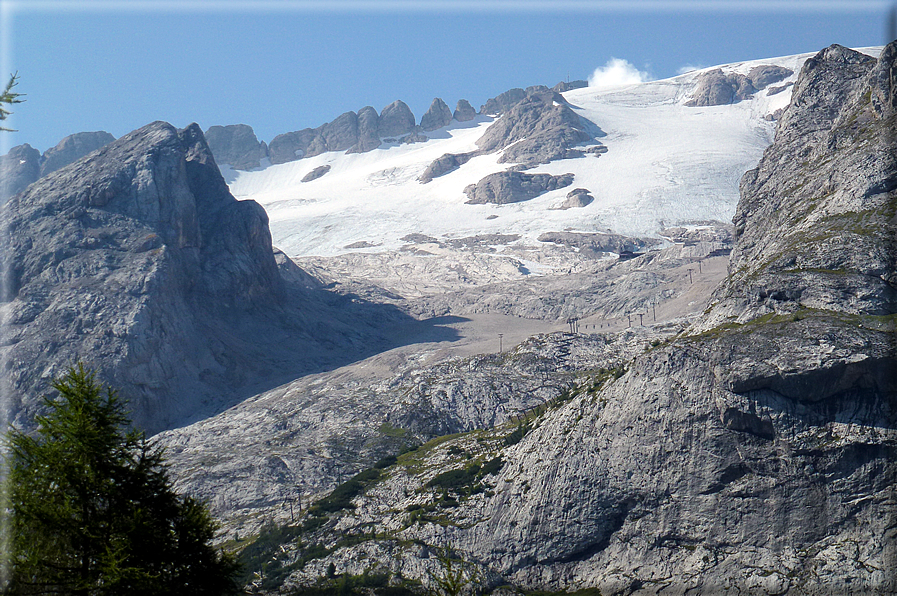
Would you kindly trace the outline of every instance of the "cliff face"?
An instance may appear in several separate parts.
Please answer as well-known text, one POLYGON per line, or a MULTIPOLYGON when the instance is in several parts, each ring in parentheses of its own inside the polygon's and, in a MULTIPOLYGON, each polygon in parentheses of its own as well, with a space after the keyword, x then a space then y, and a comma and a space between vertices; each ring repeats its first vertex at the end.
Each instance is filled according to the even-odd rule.
POLYGON ((769 313, 789 313, 804 307, 856 314, 887 315, 897 312, 897 239, 895 235, 895 189, 897 185, 897 145, 895 141, 895 91, 892 43, 878 60, 839 46, 829 47, 805 63, 788 107, 782 115, 774 142, 756 169, 749 171, 741 182, 741 199, 734 219, 738 241, 731 258, 729 282, 717 292, 718 305, 702 325, 707 329, 734 315, 742 322, 769 313))
POLYGON ((333 562, 338 570, 359 573, 373 564, 425 582, 440 565, 429 553, 451 547, 484 584, 557 589, 599 588, 602 594, 712 593, 789 594, 886 594, 897 590, 893 571, 897 565, 897 397, 894 306, 895 154, 895 41, 875 60, 833 45, 805 65, 774 142, 756 168, 744 176, 729 277, 702 321, 668 343, 652 346, 615 372, 586 374, 567 401, 530 421, 528 434, 514 444, 512 425, 431 444, 400 459, 353 501, 351 512, 319 513, 301 539, 277 556, 292 573, 287 583, 309 583, 333 562), (303 550, 319 541, 334 552, 302 565, 303 550), (336 535, 356 536, 337 544, 336 535))
POLYGON ((129 399, 136 421, 150 431, 219 410, 238 398, 256 393, 255 376, 279 383, 301 371, 323 365, 328 350, 308 349, 319 344, 314 336, 331 332, 341 338, 333 342, 347 353, 366 331, 346 331, 346 325, 328 314, 327 299, 305 288, 288 292, 274 256, 266 212, 254 201, 238 201, 231 195, 196 124, 180 130, 159 121, 131 133, 76 162, 43 177, 4 205, 0 218, 2 229, 3 373, 14 417, 27 426, 53 378, 80 359, 100 372, 100 377, 129 399))

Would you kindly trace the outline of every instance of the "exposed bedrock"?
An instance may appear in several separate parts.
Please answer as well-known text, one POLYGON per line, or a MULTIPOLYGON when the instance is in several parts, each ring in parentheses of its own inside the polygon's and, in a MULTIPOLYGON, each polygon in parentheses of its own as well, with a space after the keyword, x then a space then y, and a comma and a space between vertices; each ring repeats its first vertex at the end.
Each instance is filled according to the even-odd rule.
POLYGON ((725 73, 720 68, 698 75, 696 82, 696 87, 691 99, 684 104, 690 107, 725 105, 751 98, 758 91, 763 89, 792 75, 793 71, 783 67, 772 65, 761 65, 751 69, 747 75, 735 73, 725 73))
POLYGON ((79 360, 96 369, 103 381, 119 389, 130 405, 137 423, 151 431, 214 412, 259 391, 259 379, 276 384, 372 348, 378 342, 375 321, 399 317, 392 308, 369 308, 359 301, 337 307, 327 294, 304 287, 288 289, 274 256, 266 213, 255 201, 237 201, 229 192, 199 127, 195 124, 181 130, 156 121, 37 181, 2 207, 0 222, 8 232, 2 238, 3 376, 7 383, 11 418, 28 427, 52 379, 79 360), (345 322, 355 319, 355 329, 345 322))
POLYGON ((466 122, 475 119, 477 114, 476 111, 470 103, 465 99, 461 99, 457 102, 453 117, 455 121, 462 122, 466 122))
POLYGON ((222 164, 228 164, 236 170, 249 170, 260 167, 262 160, 269 156, 266 144, 258 140, 252 128, 244 124, 222 126, 212 126, 204 133, 209 147, 217 163, 222 164))
POLYGON ((477 183, 470 185, 465 189, 465 194, 469 197, 468 204, 483 204, 487 203, 500 204, 514 203, 529 200, 550 191, 568 186, 573 183, 574 174, 565 174, 558 176, 547 174, 529 174, 522 172, 506 171, 488 175, 477 183))
POLYGON ((428 132, 444 127, 451 123, 453 116, 451 110, 445 102, 439 98, 434 99, 427 111, 422 117, 420 122, 420 126, 423 131, 428 132))
POLYGON ((104 131, 74 133, 64 138, 54 147, 44 152, 41 161, 40 177, 44 176, 81 158, 115 140, 114 136, 104 131))
POLYGON ((0 202, 22 191, 40 177, 40 152, 27 144, 12 147, 7 154, 0 157, 0 202))

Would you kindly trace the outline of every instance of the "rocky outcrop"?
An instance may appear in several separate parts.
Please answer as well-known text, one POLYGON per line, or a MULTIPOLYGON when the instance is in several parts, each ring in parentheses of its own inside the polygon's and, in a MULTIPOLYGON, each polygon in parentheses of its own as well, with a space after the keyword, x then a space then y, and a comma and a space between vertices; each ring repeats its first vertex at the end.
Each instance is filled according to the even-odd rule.
POLYGON ((380 122, 379 133, 381 137, 401 136, 413 131, 416 125, 416 121, 413 114, 410 109, 404 102, 398 100, 383 108, 380 114, 380 122))
POLYGON ((415 129, 415 119, 407 105, 400 101, 396 101, 384 108, 378 116, 373 107, 367 106, 357 112, 346 112, 333 121, 313 129, 309 129, 278 135, 271 142, 268 148, 271 161, 275 165, 332 151, 345 151, 349 153, 363 153, 379 147, 383 137, 406 135, 415 129))
POLYGON ((754 88, 761 90, 772 84, 779 82, 793 74, 792 70, 784 67, 773 65, 761 65, 751 69, 747 76, 754 88))
POLYGON ((656 240, 629 237, 617 234, 603 233, 550 232, 545 232, 538 237, 539 242, 550 242, 578 248, 582 250, 598 253, 606 253, 639 252, 657 244, 656 240))
POLYGON ((792 94, 792 101, 779 120, 775 143, 767 150, 757 169, 749 171, 741 181, 741 197, 734 220, 738 241, 731 258, 729 282, 718 293, 719 304, 704 325, 712 326, 733 315, 742 321, 773 313, 791 313, 801 309, 822 309, 855 314, 888 315, 897 311, 897 253, 893 215, 897 178, 897 153, 893 144, 895 124, 893 107, 894 83, 888 73, 888 49, 880 61, 840 46, 832 46, 805 62, 792 94))
POLYGON ((298 160, 306 156, 306 151, 316 135, 316 130, 307 128, 302 130, 280 134, 274 137, 268 146, 269 157, 272 164, 280 164, 298 160))
POLYGON ((442 99, 435 97, 427 111, 422 117, 420 122, 420 126, 423 131, 427 132, 439 129, 451 123, 452 119, 452 111, 442 99))
POLYGON ((374 108, 370 106, 367 106, 358 112, 358 138, 357 142, 353 147, 349 149, 348 153, 363 153, 374 149, 380 146, 381 142, 379 130, 380 120, 379 116, 374 108))
POLYGON ((40 177, 40 152, 26 143, 12 148, 7 154, 0 157, 0 203, 12 196, 21 192, 40 177))
POLYGON ((589 189, 577 188, 567 194, 565 200, 558 204, 550 207, 550 209, 559 210, 564 210, 572 208, 581 208, 591 204, 594 200, 594 198, 588 190, 589 189))
POLYGON ((78 360, 97 370, 101 379, 120 390, 139 425, 151 431, 214 412, 257 391, 258 378, 274 383, 322 365, 341 351, 353 352, 352 343, 374 341, 374 334, 359 333, 340 321, 346 306, 334 310, 326 296, 295 289, 287 291, 273 253, 266 212, 254 201, 238 201, 231 195, 197 124, 180 130, 159 121, 131 133, 80 160, 46 176, 6 203, 0 214, 2 226, 2 314, 4 321, 3 371, 10 417, 27 428, 54 378, 78 360), (338 336, 340 346, 316 343, 315 333, 338 336))
POLYGON ((484 153, 504 149, 499 161, 503 163, 520 163, 526 165, 535 165, 565 158, 580 157, 584 153, 572 148, 581 143, 592 141, 594 137, 587 129, 588 125, 568 107, 561 96, 550 91, 539 89, 505 110, 501 118, 491 125, 476 143, 484 153))
POLYGON ((696 88, 690 100, 686 101, 684 105, 691 107, 725 105, 750 98, 757 92, 792 75, 793 71, 787 68, 773 65, 762 65, 752 68, 746 76, 738 73, 724 73, 720 68, 700 74, 696 79, 696 88))
POLYGON ((457 103, 456 108, 453 114, 453 119, 459 122, 465 122, 470 121, 476 118, 476 112, 472 105, 466 99, 460 99, 457 103))
POLYGON ((757 91, 752 84, 750 79, 744 75, 733 73, 724 73, 720 68, 698 75, 696 82, 696 87, 691 99, 685 102, 684 106, 695 107, 725 105, 750 98, 757 91))
POLYGON ((114 136, 104 130, 95 132, 82 132, 67 136, 54 147, 44 152, 41 161, 40 176, 42 177, 67 165, 81 158, 115 140, 114 136))
POLYGON ((455 170, 467 162, 473 157, 477 155, 476 151, 471 153, 453 154, 446 154, 435 160, 430 164, 418 179, 422 183, 427 183, 436 178, 455 170))
POLYGON ((603 134, 596 125, 582 119, 570 109, 561 95, 541 85, 525 89, 512 89, 490 100, 482 108, 482 114, 501 114, 477 142, 478 150, 461 155, 446 154, 431 163, 419 180, 425 183, 458 167, 474 156, 502 150, 499 163, 516 163, 523 169, 554 160, 581 157, 588 153, 600 154, 606 151, 606 147, 599 144, 588 149, 578 149, 577 145, 595 140, 595 135, 603 134))
POLYGON ((464 191, 468 198, 467 204, 503 204, 514 203, 529 200, 543 194, 573 184, 573 174, 566 174, 555 176, 548 174, 530 174, 513 171, 506 171, 488 175, 477 183, 468 186, 464 191))
POLYGON ((305 175, 301 180, 301 182, 310 182, 319 179, 330 171, 331 167, 328 163, 324 165, 315 168, 305 175))
POLYGON ((573 81, 561 82, 554 86, 551 90, 560 93, 566 92, 572 90, 588 87, 588 81, 582 80, 575 80, 573 81))
POLYGON ((244 124, 222 126, 211 126, 204 134, 210 149, 215 159, 218 164, 227 164, 237 170, 250 170, 260 167, 262 160, 268 157, 268 152, 266 144, 258 140, 252 128, 244 124))
POLYGON ((490 98, 480 109, 480 114, 494 116, 498 116, 527 97, 526 91, 520 88, 514 88, 500 94, 494 98, 490 98))

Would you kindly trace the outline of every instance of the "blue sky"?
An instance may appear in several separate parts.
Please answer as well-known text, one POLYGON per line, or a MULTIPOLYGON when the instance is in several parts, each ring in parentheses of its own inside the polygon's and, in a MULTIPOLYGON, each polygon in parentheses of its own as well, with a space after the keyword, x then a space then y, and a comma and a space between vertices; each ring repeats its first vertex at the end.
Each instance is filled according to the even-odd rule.
POLYGON ((378 110, 398 98, 408 103, 418 120, 436 95, 452 106, 462 97, 477 107, 504 90, 536 84, 553 85, 564 79, 585 79, 614 57, 655 78, 674 76, 683 65, 701 66, 814 51, 833 43, 856 47, 884 44, 890 1, 843 0, 839 2, 739 0, 614 2, 559 0, 553 2, 488 0, 474 2, 445 0, 372 2, 361 0, 233 2, 229 0, 116 0, 0 0, 0 73, 18 72, 26 100, 5 124, 19 131, 0 136, 0 152, 26 141, 43 152, 71 132, 106 129, 117 137, 154 120, 165 120, 180 127, 195 121, 205 129, 214 124, 246 123, 252 125, 260 139, 269 141, 277 134, 325 123, 346 111, 371 105, 378 110))

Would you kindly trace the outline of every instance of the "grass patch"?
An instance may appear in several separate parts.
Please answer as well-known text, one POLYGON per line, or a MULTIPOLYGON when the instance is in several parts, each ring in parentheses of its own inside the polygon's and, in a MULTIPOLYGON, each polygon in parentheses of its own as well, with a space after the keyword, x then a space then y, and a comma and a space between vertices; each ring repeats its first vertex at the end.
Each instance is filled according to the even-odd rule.
POLYGON ((371 468, 358 473, 349 480, 339 485, 326 497, 314 503, 309 510, 310 515, 320 516, 326 513, 332 513, 345 509, 355 509, 351 501, 369 486, 377 482, 382 476, 381 469, 371 468))
POLYGON ((396 427, 385 420, 378 429, 380 433, 386 436, 394 438, 402 438, 407 437, 408 431, 399 427, 396 427))

